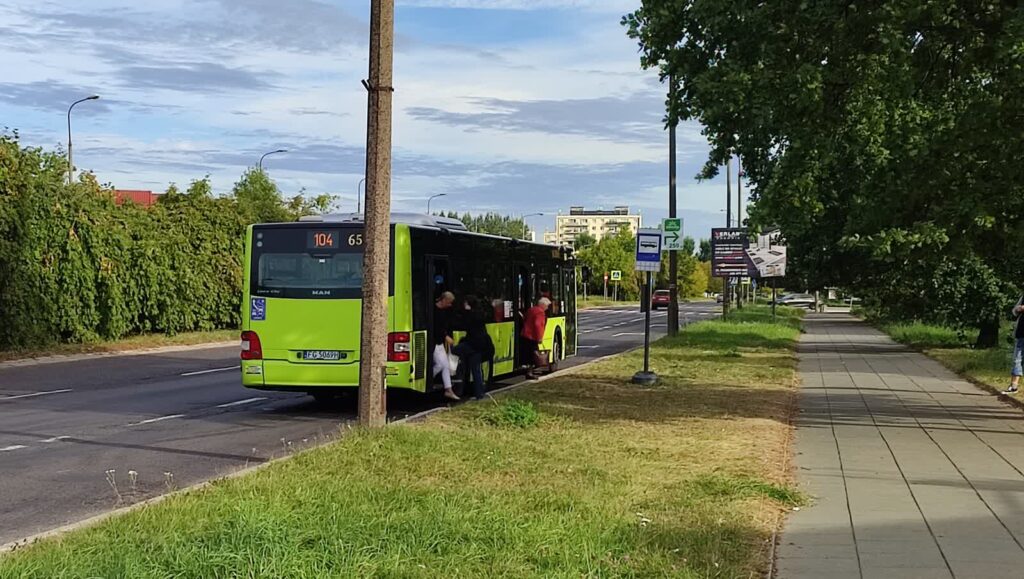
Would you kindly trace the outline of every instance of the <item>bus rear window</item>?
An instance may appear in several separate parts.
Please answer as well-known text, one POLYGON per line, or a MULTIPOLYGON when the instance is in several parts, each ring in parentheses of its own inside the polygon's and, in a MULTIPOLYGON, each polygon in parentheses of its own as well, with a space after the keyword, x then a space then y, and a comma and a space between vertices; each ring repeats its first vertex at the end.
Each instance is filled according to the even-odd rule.
POLYGON ((328 255, 314 255, 302 253, 262 253, 259 257, 256 266, 257 272, 255 294, 263 296, 295 297, 300 298, 360 297, 363 278, 363 257, 361 253, 336 253, 328 255))
POLYGON ((251 295, 258 296, 303 299, 349 299, 362 297, 363 273, 363 230, 361 226, 332 226, 321 227, 267 226, 253 229, 251 273, 251 295))

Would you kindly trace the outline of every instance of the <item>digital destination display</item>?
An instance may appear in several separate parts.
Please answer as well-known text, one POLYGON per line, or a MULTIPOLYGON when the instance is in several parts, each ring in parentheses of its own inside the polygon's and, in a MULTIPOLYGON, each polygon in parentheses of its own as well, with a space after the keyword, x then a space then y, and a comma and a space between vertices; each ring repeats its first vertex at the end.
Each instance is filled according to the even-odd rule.
POLYGON ((307 248, 315 250, 326 249, 338 249, 340 233, 336 230, 313 230, 308 232, 307 239, 307 248))

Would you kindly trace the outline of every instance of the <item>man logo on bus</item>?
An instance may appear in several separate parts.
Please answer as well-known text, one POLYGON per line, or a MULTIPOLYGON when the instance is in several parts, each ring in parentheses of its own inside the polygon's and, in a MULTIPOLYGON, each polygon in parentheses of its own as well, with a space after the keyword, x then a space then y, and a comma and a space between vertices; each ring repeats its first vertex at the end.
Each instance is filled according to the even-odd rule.
POLYGON ((265 321, 266 317, 266 302, 265 298, 252 298, 251 303, 251 313, 250 317, 252 321, 265 321))

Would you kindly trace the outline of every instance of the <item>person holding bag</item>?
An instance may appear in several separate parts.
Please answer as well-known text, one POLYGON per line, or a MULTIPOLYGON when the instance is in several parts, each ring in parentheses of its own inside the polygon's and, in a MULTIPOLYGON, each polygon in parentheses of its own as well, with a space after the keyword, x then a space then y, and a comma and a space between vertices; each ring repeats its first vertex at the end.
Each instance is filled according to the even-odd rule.
POLYGON ((524 349, 524 353, 531 366, 527 373, 527 379, 537 379, 536 370, 538 366, 546 365, 546 361, 542 362, 540 358, 540 345, 543 341, 546 329, 546 313, 551 304, 551 300, 546 297, 541 297, 535 306, 528 309, 525 315, 521 337, 524 349))
POLYGON ((1024 373, 1024 364, 1022 364, 1022 358, 1024 358, 1024 297, 1023 295, 1013 308, 1012 313, 1015 317, 1014 332, 1014 347, 1012 360, 1011 379, 1011 383, 1009 387, 1002 394, 1013 394, 1019 392, 1019 385, 1021 377, 1024 373))
POLYGON ((433 314, 432 341, 434 345, 433 354, 433 368, 432 375, 435 379, 440 373, 444 389, 444 397, 457 401, 461 399, 452 391, 452 373, 450 368, 449 351, 454 341, 452 332, 450 311, 455 300, 455 295, 448 291, 444 291, 435 302, 435 308, 433 314))

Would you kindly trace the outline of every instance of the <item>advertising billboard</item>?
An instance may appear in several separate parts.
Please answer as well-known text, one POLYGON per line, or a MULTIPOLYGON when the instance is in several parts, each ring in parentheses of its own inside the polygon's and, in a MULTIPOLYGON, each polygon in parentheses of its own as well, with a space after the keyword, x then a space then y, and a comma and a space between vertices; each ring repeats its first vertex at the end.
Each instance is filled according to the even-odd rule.
POLYGON ((712 275, 716 277, 741 278, 763 278, 784 277, 786 273, 787 250, 782 241, 779 230, 771 230, 758 235, 752 239, 747 228, 717 228, 712 230, 711 244, 712 248, 712 275))

